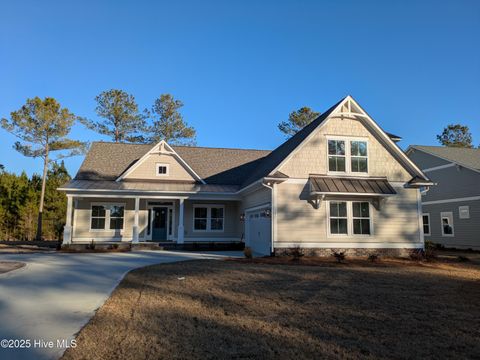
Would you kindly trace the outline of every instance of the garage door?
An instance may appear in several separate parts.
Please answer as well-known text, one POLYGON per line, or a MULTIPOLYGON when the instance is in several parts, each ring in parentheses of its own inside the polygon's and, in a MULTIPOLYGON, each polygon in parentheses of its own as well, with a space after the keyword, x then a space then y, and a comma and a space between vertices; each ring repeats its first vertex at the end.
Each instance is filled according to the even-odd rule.
POLYGON ((248 229, 248 236, 246 240, 247 246, 249 246, 256 255, 271 255, 271 218, 266 215, 265 209, 261 210, 247 213, 248 229))

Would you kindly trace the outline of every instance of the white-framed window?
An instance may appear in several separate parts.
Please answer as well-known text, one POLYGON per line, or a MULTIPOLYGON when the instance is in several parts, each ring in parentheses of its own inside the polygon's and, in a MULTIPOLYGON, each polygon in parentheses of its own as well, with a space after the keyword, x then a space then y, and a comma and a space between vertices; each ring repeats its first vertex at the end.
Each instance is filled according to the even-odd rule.
POLYGON ((224 231, 225 209, 223 205, 207 204, 197 204, 193 206, 193 231, 196 232, 222 232, 224 231))
POLYGON ((343 140, 332 139, 328 141, 328 163, 329 171, 334 172, 346 172, 346 156, 345 141, 343 140))
POLYGON ((350 201, 332 200, 327 202, 328 230, 328 234, 332 236, 369 236, 373 234, 373 228, 371 204, 367 201, 350 201))
POLYGON ((428 236, 431 235, 430 215, 429 213, 424 213, 422 214, 423 226, 423 233, 428 236))
POLYGON ((368 140, 365 138, 340 138, 327 136, 327 144, 328 174, 368 174, 368 140))
POLYGON ((159 176, 168 176, 169 174, 169 164, 156 163, 156 175, 159 176))
POLYGON ((442 236, 451 237, 455 236, 454 235, 453 214, 452 212, 441 212, 441 226, 442 236))
POLYGON ((341 201, 331 201, 329 207, 330 205, 330 233, 333 235, 339 235, 337 234, 348 235, 348 225, 347 206, 347 202, 341 201))
POLYGON ((125 204, 108 203, 108 204, 91 204, 90 230, 94 231, 115 230, 123 230, 124 226, 124 216, 125 204))
POLYGON ((459 206, 459 218, 462 219, 470 219, 470 217, 469 206, 459 206))
POLYGON ((352 202, 352 208, 353 230, 353 234, 358 235, 370 235, 371 231, 370 226, 371 222, 370 215, 370 206, 369 202, 352 202))

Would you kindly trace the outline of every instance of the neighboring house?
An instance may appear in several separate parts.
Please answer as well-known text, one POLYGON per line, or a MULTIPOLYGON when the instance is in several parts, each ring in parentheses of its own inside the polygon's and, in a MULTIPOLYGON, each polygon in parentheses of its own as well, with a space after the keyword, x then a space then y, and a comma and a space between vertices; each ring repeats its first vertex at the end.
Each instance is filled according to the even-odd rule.
POLYGON ((425 239, 449 247, 480 249, 480 149, 474 149, 447 147, 412 145, 407 150, 407 154, 428 176, 437 185, 431 188, 422 196, 423 216, 425 239))
POLYGON ((172 241, 180 244, 195 242, 244 242, 259 254, 280 253, 287 249, 299 246, 318 254, 330 253, 330 249, 355 249, 356 253, 388 251, 423 248, 420 187, 433 184, 395 143, 399 138, 384 132, 349 95, 273 151, 173 146, 163 141, 154 145, 141 145, 94 142, 75 178, 60 189, 66 192, 68 198, 67 219, 64 234, 64 244, 96 242, 122 242, 172 241))

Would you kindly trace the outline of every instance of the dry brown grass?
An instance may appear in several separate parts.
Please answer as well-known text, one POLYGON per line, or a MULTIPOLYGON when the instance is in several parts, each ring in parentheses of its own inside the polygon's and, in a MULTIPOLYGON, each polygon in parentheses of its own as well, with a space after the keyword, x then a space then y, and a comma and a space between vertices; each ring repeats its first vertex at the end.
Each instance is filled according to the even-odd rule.
POLYGON ((106 303, 77 337, 78 348, 67 350, 63 359, 156 359, 273 358, 278 359, 313 358, 343 358, 347 359, 368 358, 384 359, 439 358, 480 358, 480 267, 470 265, 390 261, 373 264, 362 262, 335 265, 327 262, 316 266, 263 264, 252 261, 193 261, 152 266, 134 271, 127 276, 106 303))

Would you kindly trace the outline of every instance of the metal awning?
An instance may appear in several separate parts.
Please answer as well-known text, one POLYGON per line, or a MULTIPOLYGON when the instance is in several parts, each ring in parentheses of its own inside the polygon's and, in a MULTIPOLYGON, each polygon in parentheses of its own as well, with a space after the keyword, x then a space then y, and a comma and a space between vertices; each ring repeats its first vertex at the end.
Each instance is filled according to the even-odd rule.
POLYGON ((310 175, 309 179, 310 189, 310 195, 316 196, 323 195, 333 195, 370 196, 383 197, 395 195, 395 191, 386 178, 380 177, 343 177, 320 175, 310 175))

